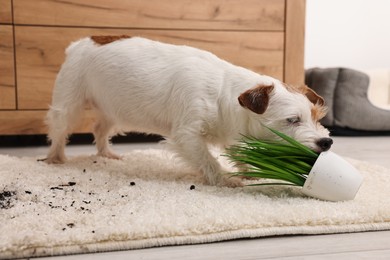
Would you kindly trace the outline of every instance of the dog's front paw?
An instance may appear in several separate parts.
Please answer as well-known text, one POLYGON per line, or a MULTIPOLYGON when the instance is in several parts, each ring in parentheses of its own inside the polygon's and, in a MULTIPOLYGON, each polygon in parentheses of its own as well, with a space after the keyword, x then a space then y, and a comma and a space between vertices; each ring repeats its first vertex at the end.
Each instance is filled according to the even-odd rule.
POLYGON ((232 177, 228 175, 230 174, 224 173, 219 175, 214 178, 210 179, 208 179, 207 184, 215 186, 224 187, 229 187, 234 188, 239 187, 243 187, 244 185, 241 179, 237 177, 232 177))
POLYGON ((111 159, 114 159, 119 160, 123 158, 119 155, 118 155, 111 151, 105 151, 103 152, 98 152, 98 154, 96 155, 103 157, 111 159))
POLYGON ((237 187, 243 187, 244 185, 241 179, 237 177, 222 176, 219 181, 218 180, 217 186, 226 187, 236 188, 237 187))
POLYGON ((48 164, 61 164, 65 163, 66 159, 65 157, 61 156, 48 156, 47 158, 40 160, 46 162, 48 164))

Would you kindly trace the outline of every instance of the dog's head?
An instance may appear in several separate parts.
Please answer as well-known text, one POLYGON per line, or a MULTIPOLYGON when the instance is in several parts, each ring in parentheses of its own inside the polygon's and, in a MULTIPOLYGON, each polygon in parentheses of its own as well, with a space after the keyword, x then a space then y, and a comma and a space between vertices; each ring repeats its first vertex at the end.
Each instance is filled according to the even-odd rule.
POLYGON ((244 108, 248 110, 249 118, 247 133, 258 138, 263 138, 268 139, 276 137, 263 129, 262 124, 291 136, 313 150, 320 152, 329 150, 333 142, 329 135, 329 131, 321 125, 319 121, 326 115, 326 109, 323 98, 311 89, 306 86, 298 87, 293 87, 280 82, 273 82, 273 84, 259 85, 244 92, 238 98, 239 104, 244 108))

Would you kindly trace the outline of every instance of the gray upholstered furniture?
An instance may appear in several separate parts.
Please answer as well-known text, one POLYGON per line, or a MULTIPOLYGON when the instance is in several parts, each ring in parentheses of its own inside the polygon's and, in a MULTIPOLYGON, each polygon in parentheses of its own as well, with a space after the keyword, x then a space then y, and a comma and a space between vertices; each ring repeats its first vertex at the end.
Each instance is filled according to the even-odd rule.
POLYGON ((355 70, 344 68, 327 68, 325 69, 317 68, 306 70, 305 83, 325 99, 326 104, 329 108, 328 113, 321 123, 330 128, 363 131, 370 131, 381 132, 386 131, 390 134, 390 110, 381 109, 373 105, 368 99, 367 92, 369 84, 369 77, 365 74, 355 70))

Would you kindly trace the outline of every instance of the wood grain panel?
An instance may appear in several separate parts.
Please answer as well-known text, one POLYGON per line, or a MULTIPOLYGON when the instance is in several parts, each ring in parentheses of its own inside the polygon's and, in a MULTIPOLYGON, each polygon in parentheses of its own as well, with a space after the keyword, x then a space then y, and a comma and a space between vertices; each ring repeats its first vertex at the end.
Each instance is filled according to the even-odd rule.
POLYGON ((244 30, 284 30, 284 20, 285 0, 186 0, 175 1, 167 0, 95 0, 14 0, 14 18, 16 24, 52 25, 99 27, 142 28, 189 29, 244 30))
POLYGON ((12 11, 11 0, 0 0, 0 23, 11 24, 12 22, 12 11))
POLYGON ((20 109, 46 109, 50 102, 52 89, 56 75, 64 58, 64 50, 70 42, 89 35, 120 34, 137 35, 170 43, 183 44, 208 50, 233 63, 281 79, 283 75, 283 58, 284 38, 282 32, 230 32, 210 31, 134 30, 93 29, 71 28, 41 27, 33 27, 15 26, 16 40, 18 96, 18 105, 20 109))
POLYGON ((16 93, 15 84, 14 61, 13 33, 12 25, 0 25, 0 109, 16 109, 16 93))
MULTIPOLYGON (((24 111, 17 110, 13 111, 0 111, 0 135, 14 135, 37 134, 47 134, 47 128, 44 121, 47 111, 46 110, 24 111)), ((94 115, 91 111, 87 111, 81 124, 77 128, 73 133, 80 133, 91 132, 94 119, 94 115)))
POLYGON ((285 82, 291 84, 296 85, 300 85, 304 84, 304 48, 305 26, 305 0, 286 0, 286 22, 285 45, 285 73, 284 78, 285 82))

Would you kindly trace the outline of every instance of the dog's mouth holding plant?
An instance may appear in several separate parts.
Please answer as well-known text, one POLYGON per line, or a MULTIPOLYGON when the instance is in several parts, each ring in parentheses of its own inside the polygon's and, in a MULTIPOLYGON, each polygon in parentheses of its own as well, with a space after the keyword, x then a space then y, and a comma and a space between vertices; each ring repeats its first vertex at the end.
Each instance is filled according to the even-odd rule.
MULTIPOLYGON (((268 128, 276 129, 293 138, 317 153, 328 151, 332 147, 333 141, 329 136, 329 131, 319 122, 326 114, 327 110, 323 98, 311 89, 306 86, 298 87, 293 87, 281 82, 278 83, 283 87, 275 87, 275 83, 264 86, 260 86, 242 93, 238 99, 241 106, 251 110, 261 117, 260 121, 263 129, 268 128)), ((280 139, 269 131, 269 135, 262 132, 257 138, 254 134, 254 138, 265 139, 280 139)))

